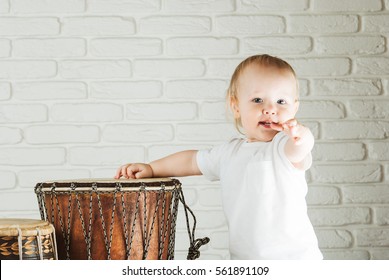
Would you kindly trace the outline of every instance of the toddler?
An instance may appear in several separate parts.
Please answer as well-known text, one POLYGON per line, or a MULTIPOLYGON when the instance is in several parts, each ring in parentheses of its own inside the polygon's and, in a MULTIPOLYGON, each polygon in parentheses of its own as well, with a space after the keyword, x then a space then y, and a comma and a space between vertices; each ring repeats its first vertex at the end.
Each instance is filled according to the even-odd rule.
POLYGON ((310 130, 294 119, 299 106, 298 93, 298 82, 293 68, 284 60, 268 55, 255 55, 246 59, 239 64, 233 73, 227 95, 227 100, 233 114, 236 126, 244 137, 237 138, 208 150, 189 150, 176 153, 148 164, 138 163, 125 164, 118 169, 115 178, 177 177, 195 175, 203 175, 210 180, 220 180, 222 188, 222 202, 229 229, 229 246, 231 259, 322 259, 315 233, 308 217, 305 197, 308 190, 304 172, 311 166, 312 160, 311 153, 314 143, 314 138, 310 130))

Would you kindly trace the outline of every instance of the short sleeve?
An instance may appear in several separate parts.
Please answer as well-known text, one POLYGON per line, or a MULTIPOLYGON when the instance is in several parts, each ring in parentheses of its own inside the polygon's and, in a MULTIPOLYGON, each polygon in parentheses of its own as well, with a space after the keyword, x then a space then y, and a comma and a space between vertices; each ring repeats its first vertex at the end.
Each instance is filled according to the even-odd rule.
POLYGON ((226 145, 222 145, 206 150, 200 150, 197 152, 197 156, 196 158, 198 167, 203 175, 209 180, 212 181, 220 180, 220 174, 222 158, 223 154, 226 149, 226 145))

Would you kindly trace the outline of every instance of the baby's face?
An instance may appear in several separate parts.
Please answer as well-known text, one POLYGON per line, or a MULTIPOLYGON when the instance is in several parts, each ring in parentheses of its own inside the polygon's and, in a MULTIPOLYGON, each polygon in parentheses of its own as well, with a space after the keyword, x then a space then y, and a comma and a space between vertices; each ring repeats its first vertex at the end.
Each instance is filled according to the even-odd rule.
POLYGON ((239 79, 238 86, 237 102, 232 102, 232 107, 235 118, 240 118, 243 129, 249 142, 260 141, 271 141, 278 131, 274 130, 270 127, 270 123, 282 123, 294 118, 298 108, 297 93, 297 82, 294 75, 289 71, 255 65, 250 65, 244 70, 239 79))

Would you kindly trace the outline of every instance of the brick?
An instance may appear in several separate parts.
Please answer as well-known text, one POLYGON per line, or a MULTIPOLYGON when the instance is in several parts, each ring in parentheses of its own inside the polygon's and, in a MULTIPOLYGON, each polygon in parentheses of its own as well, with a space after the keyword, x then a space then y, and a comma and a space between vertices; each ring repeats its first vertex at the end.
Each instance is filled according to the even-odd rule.
POLYGON ((8 61, 2 60, 4 61, 0 61, 0 79, 34 79, 53 78, 57 73, 57 64, 55 61, 33 60, 28 60, 8 61))
POLYGON ((217 32, 221 34, 234 34, 249 35, 247 34, 256 35, 271 34, 284 33, 286 28, 284 18, 280 16, 271 16, 259 15, 261 16, 253 15, 229 15, 227 16, 219 16, 215 18, 215 27, 217 32))
POLYGON ((168 11, 171 13, 207 13, 211 10, 213 13, 224 12, 231 12, 235 10, 235 4, 233 0, 224 0, 204 1, 188 0, 190 1, 172 0, 164 0, 164 10, 168 11))
POLYGON ((385 14, 376 14, 372 15, 368 15, 362 16, 362 29, 364 32, 379 33, 385 33, 389 32, 389 15, 385 14))
POLYGON ((45 165, 60 165, 64 164, 65 160, 66 153, 64 148, 20 148, 16 147, 14 148, 0 148, 0 165, 14 166, 45 165))
POLYGON ((183 78, 190 77, 199 77, 204 75, 205 69, 204 61, 200 59, 155 59, 151 60, 147 59, 137 60, 136 59, 134 67, 134 75, 140 77, 164 78, 165 77, 183 78))
POLYGON ((310 92, 309 86, 310 82, 308 80, 302 79, 298 79, 299 87, 299 91, 298 93, 300 97, 304 97, 309 95, 309 90, 310 92))
POLYGON ((301 59, 289 59, 288 61, 294 68, 296 72, 298 77, 313 76, 339 76, 349 74, 351 70, 351 61, 347 58, 305 58, 301 59), (320 65, 320 67, 317 66, 320 65))
MULTIPOLYGON (((226 226, 226 220, 223 211, 219 210, 201 210, 191 209, 195 212, 197 222, 196 226, 196 230, 212 229, 212 231, 222 228, 226 226)), ((186 222, 184 218, 180 220, 178 218, 177 225, 177 229, 186 229, 186 222)), ((180 217, 185 217, 185 214, 181 211, 179 211, 178 216, 180 217)))
POLYGON ((364 229, 357 229, 356 231, 357 245, 363 247, 388 247, 389 245, 389 229, 385 228, 366 228, 364 229))
POLYGON ((374 219, 374 224, 376 224, 380 226, 388 226, 389 224, 389 207, 377 207, 373 208, 375 218, 374 219))
POLYGON ((187 34, 195 35, 200 34, 208 34, 211 30, 211 20, 209 17, 201 16, 152 16, 150 17, 141 18, 139 22, 139 29, 141 34, 166 34, 170 35, 187 34))
POLYGON ((85 60, 83 61, 69 60, 67 61, 61 61, 59 65, 59 73, 61 77, 71 79, 89 79, 87 78, 96 79, 123 78, 127 78, 131 77, 132 73, 131 65, 128 60, 85 60))
POLYGON ((35 13, 39 14, 40 13, 77 13, 85 11, 85 0, 53 0, 49 1, 41 0, 12 0, 12 9, 14 13, 24 13, 28 14, 35 13))
POLYGON ((10 5, 9 1, 1 1, 0 4, 0 14, 3 13, 4 13, 4 14, 9 12, 10 5))
POLYGON ((90 41, 90 53, 95 56, 100 57, 122 57, 147 56, 151 56, 158 55, 162 53, 162 40, 157 38, 105 38, 103 39, 94 39, 90 41))
POLYGON ((49 17, 36 18, 30 17, 4 17, 0 19, 0 36, 48 36, 55 35, 59 34, 60 30, 60 23, 58 19, 59 18, 49 17))
POLYGON ((374 160, 381 161, 388 161, 389 159, 389 146, 387 140, 383 141, 385 142, 371 142, 366 145, 368 145, 369 157, 370 158, 374 160))
POLYGON ((218 123, 207 123, 205 124, 178 124, 176 132, 176 137, 181 141, 190 141, 194 142, 203 141, 201 142, 208 141, 215 142, 226 141, 232 137, 237 135, 238 133, 232 124, 218 123))
POLYGON ((200 115, 201 119, 208 120, 218 120, 222 121, 227 119, 227 114, 233 122, 233 118, 232 114, 227 106, 227 103, 224 101, 221 102, 204 102, 201 106, 200 111, 200 115))
POLYGON ((315 49, 317 53, 324 55, 363 55, 380 54, 385 52, 386 47, 385 38, 382 36, 343 36, 341 37, 329 36, 327 37, 320 37, 316 39, 315 44, 315 49))
POLYGON ((316 143, 312 152, 314 162, 315 161, 358 161, 363 160, 366 156, 366 150, 365 145, 361 143, 344 142, 342 143, 316 143))
POLYGON ((156 121, 194 120, 197 116, 197 105, 194 103, 149 103, 145 104, 141 103, 137 104, 132 103, 126 105, 126 116, 128 120, 156 121))
POLYGON ((350 248, 353 243, 353 239, 352 235, 349 231, 345 230, 317 230, 316 233, 319 243, 319 247, 322 249, 344 248, 350 248))
POLYGON ((22 134, 22 130, 18 128, 10 127, 0 127, 0 145, 5 144, 16 144, 21 142, 23 138, 22 134))
POLYGON ((107 36, 126 35, 131 35, 135 33, 135 24, 132 18, 116 17, 101 17, 95 16, 93 17, 70 17, 61 19, 63 23, 62 27, 62 31, 64 35, 96 36, 109 35, 107 36))
POLYGON ((243 52, 250 55, 254 53, 267 53, 270 49, 272 54, 282 55, 287 54, 303 54, 311 52, 312 48, 312 41, 310 37, 296 36, 267 36, 265 37, 257 37, 245 38, 242 40, 243 48, 243 52))
POLYGON ((128 99, 132 100, 137 99, 151 99, 161 97, 162 93, 162 83, 158 81, 132 81, 130 82, 92 82, 90 85, 90 93, 91 97, 101 99, 110 99, 108 100, 117 99, 128 99))
POLYGON ((375 249, 371 250, 370 248, 371 255, 371 259, 374 260, 388 260, 389 258, 389 252, 386 247, 381 250, 379 249, 375 249))
POLYGON ((53 121, 60 122, 74 122, 78 123, 83 122, 106 122, 119 121, 123 119, 123 111, 122 106, 116 104, 104 103, 77 104, 77 103, 64 103, 60 104, 54 104, 51 109, 51 116, 53 121))
POLYGON ((385 75, 389 75, 389 58, 387 57, 360 57, 356 59, 356 73, 362 75, 378 75, 380 76, 385 75))
POLYGON ((92 172, 92 178, 113 178, 113 177, 116 173, 117 169, 121 166, 121 164, 124 164, 124 162, 120 164, 115 166, 111 167, 108 166, 104 168, 94 168, 92 172))
POLYGON ((380 182, 382 179, 382 167, 378 164, 366 164, 330 165, 322 165, 316 164, 310 169, 311 173, 312 179, 315 183, 329 183, 333 184, 340 183, 369 183, 380 182))
POLYGON ((0 211, 13 211, 17 212, 18 211, 35 210, 39 209, 38 203, 36 195, 33 191, 29 190, 31 191, 19 192, 2 192, 1 196, 0 197, 0 211))
POLYGON ((123 147, 117 146, 115 147, 73 147, 69 149, 69 163, 75 166, 114 166, 118 168, 121 165, 128 162, 144 162, 144 150, 142 147, 134 146, 129 146, 123 147))
POLYGON ((385 164, 384 169, 384 178, 385 180, 383 181, 388 182, 389 182, 389 164, 385 164))
MULTIPOLYGON (((198 144, 192 144, 184 145, 180 144, 176 144, 174 145, 158 145, 149 147, 148 152, 148 161, 153 161, 167 156, 171 154, 186 150, 193 150, 206 149, 211 147, 209 146, 198 144)), ((192 185, 192 183, 190 183, 186 180, 190 180, 189 176, 184 178, 180 178, 181 181, 183 185, 192 185)), ((201 184, 201 183, 196 180, 193 184, 197 186, 201 184)), ((195 177, 197 178, 195 179, 199 178, 201 177, 195 177)))
POLYGON ((199 204, 206 207, 217 207, 221 208, 222 206, 221 193, 221 189, 220 187, 216 187, 208 186, 208 187, 200 189, 199 192, 199 204))
POLYGON ((228 86, 228 80, 210 79, 202 79, 200 80, 179 80, 167 81, 166 86, 165 93, 168 98, 173 98, 189 100, 210 99, 221 99, 225 97, 228 86))
POLYGON ((308 212, 311 221, 314 226, 341 226, 357 224, 367 224, 371 222, 371 218, 370 209, 367 207, 339 207, 337 208, 320 208, 310 209, 308 212))
POLYGON ((317 79, 313 81, 313 87, 312 94, 320 96, 376 96, 382 94, 383 88, 381 80, 377 79, 317 79))
POLYGON ((18 39, 13 41, 13 55, 16 57, 51 57, 55 58, 60 57, 80 57, 86 55, 86 43, 84 39, 78 38, 57 38, 55 39, 18 39))
POLYGON ((13 84, 13 97, 20 100, 50 100, 73 99, 85 99, 87 96, 87 87, 85 83, 81 82, 64 82, 48 81, 46 82, 18 82, 13 84))
POLYGON ((209 76, 230 79, 235 69, 243 59, 219 59, 215 58, 217 59, 210 59, 208 60, 207 71, 207 75, 209 76))
POLYGON ((3 190, 12 189, 16 187, 16 176, 14 172, 5 170, 0 170, 0 177, 1 179, 0 184, 0 188, 1 192, 3 190))
POLYGON ((167 39, 166 46, 166 50, 168 55, 189 56, 202 56, 211 55, 215 56, 226 55, 231 55, 239 53, 238 52, 239 41, 235 38, 217 37, 187 37, 185 38, 181 37, 179 38, 175 38, 167 39))
POLYGON ((0 58, 9 57, 11 54, 11 41, 6 39, 0 39, 0 58))
POLYGON ((342 188, 342 195, 344 203, 355 204, 382 204, 389 203, 389 190, 387 186, 375 185, 369 184, 364 185, 354 186, 346 186, 342 188))
POLYGON ((383 8, 380 0, 371 0, 367 1, 363 0, 345 0, 341 1, 333 0, 315 0, 313 3, 313 11, 324 12, 370 12, 379 11, 383 8))
POLYGON ((100 140, 99 129, 97 126, 91 126, 69 125, 41 125, 37 126, 30 126, 24 130, 24 134, 26 142, 30 144, 55 144, 80 143, 95 143, 100 140))
POLYGON ((144 124, 140 125, 136 124, 133 125, 129 124, 118 124, 116 125, 109 125, 105 127, 102 133, 103 140, 107 142, 118 143, 134 143, 157 142, 159 143, 173 140, 173 129, 171 125, 151 125, 144 124))
POLYGON ((277 13, 281 11, 292 12, 304 11, 308 9, 309 5, 308 0, 294 0, 293 2, 286 0, 273 1, 271 0, 243 0, 240 4, 238 10, 239 12, 248 13, 261 13, 265 11, 276 11, 277 13))
POLYGON ((18 173, 18 182, 20 187, 25 188, 29 188, 31 189, 35 187, 37 183, 44 182, 64 180, 86 178, 90 178, 90 171, 81 169, 76 169, 33 169, 23 170, 18 173))
POLYGON ((320 124, 317 122, 311 122, 305 121, 302 123, 305 127, 306 125, 311 131, 314 136, 315 139, 319 139, 320 137, 320 124))
POLYGON ((307 195, 306 199, 308 205, 333 205, 340 204, 341 200, 340 192, 338 188, 337 187, 325 186, 309 186, 307 195))
POLYGON ((325 133, 325 138, 328 139, 342 140, 355 139, 383 139, 387 137, 387 133, 389 124, 387 122, 375 121, 343 121, 341 122, 324 122, 322 125, 322 129, 325 133))
POLYGON ((8 105, 0 105, 0 123, 28 123, 46 121, 47 119, 47 108, 45 105, 35 104, 10 104, 8 105))
POLYGON ((88 0, 88 11, 93 12, 99 12, 108 13, 106 12, 115 13, 123 13, 127 14, 129 13, 140 12, 151 13, 159 11, 161 7, 161 0, 144 0, 140 1, 126 0, 111 0, 108 2, 105 0, 88 0))
POLYGON ((368 251, 364 250, 346 250, 342 249, 344 250, 323 250, 324 260, 368 260, 370 259, 370 255, 368 251))
POLYGON ((11 88, 10 83, 0 82, 0 100, 8 100, 11 96, 11 88))
POLYGON ((369 100, 365 99, 363 100, 354 100, 350 101, 350 106, 351 114, 356 117, 358 118, 377 119, 388 119, 389 117, 389 113, 387 109, 389 105, 389 100, 369 100))
POLYGON ((358 31, 359 21, 357 16, 353 15, 291 15, 289 18, 288 29, 289 32, 294 33, 323 34, 330 33, 349 33, 358 31))
POLYGON ((300 101, 300 105, 299 110, 296 116, 297 118, 301 118, 308 119, 306 118, 315 119, 328 119, 332 118, 337 119, 341 119, 345 117, 345 111, 343 103, 332 101, 300 101))

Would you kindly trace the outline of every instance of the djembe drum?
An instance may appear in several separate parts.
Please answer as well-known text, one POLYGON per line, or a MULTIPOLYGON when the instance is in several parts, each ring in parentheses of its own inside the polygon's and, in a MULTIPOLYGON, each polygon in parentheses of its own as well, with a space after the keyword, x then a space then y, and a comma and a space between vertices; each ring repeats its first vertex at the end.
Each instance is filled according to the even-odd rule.
POLYGON ((46 221, 30 219, 0 219, 0 260, 49 260, 58 259, 56 246, 55 231, 53 225, 46 221))
MULTIPOLYGON (((112 180, 108 179, 46 182, 38 183, 35 188, 41 213, 41 218, 53 224, 56 230, 59 259, 114 259, 118 260, 133 259, 174 259, 175 229, 178 210, 178 204, 180 200, 184 203, 185 210, 189 210, 194 217, 193 213, 186 205, 184 201, 180 182, 176 179, 164 178, 156 178, 152 179, 132 180, 112 180)), ((197 250, 198 258, 198 248, 209 241, 209 238, 194 240, 194 227, 190 239, 191 243, 190 251, 197 250)))

